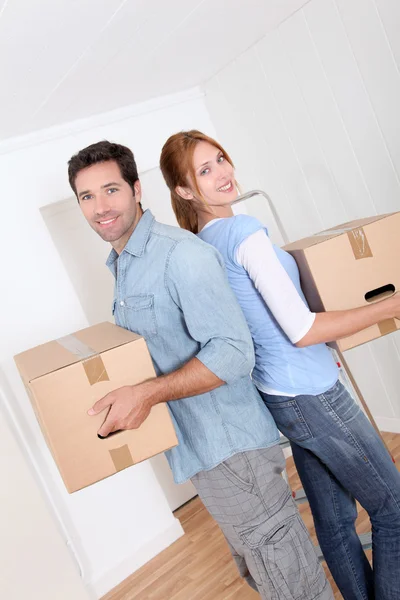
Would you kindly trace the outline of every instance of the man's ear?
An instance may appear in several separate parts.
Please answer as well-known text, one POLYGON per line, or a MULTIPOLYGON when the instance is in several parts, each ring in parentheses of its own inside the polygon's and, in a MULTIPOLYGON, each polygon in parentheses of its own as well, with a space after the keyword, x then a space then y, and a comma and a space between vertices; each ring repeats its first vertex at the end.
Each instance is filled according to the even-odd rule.
POLYGON ((181 187, 183 186, 178 186, 175 188, 175 192, 182 198, 186 200, 193 200, 194 198, 193 194, 190 189, 191 188, 181 187))
POLYGON ((142 199, 142 193, 140 180, 136 180, 136 181, 134 184, 135 196, 135 200, 137 204, 141 204, 140 203, 142 199))

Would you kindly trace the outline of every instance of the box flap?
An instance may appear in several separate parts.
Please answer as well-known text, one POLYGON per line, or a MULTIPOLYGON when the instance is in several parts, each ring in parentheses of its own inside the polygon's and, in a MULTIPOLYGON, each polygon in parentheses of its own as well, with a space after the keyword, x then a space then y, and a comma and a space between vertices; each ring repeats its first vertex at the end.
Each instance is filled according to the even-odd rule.
POLYGON ((398 213, 388 213, 381 215, 377 215, 344 223, 323 231, 314 234, 314 235, 298 240, 283 247, 283 249, 289 252, 297 250, 302 250, 326 241, 355 229, 362 227, 398 213))
POLYGON ((25 385, 37 378, 75 363, 85 358, 83 350, 86 350, 87 357, 104 352, 121 345, 137 340, 140 336, 123 328, 117 326, 109 322, 104 322, 79 331, 71 335, 41 345, 16 355, 14 359, 25 385))
POLYGON ((329 234, 330 232, 334 233, 337 231, 341 232, 341 230, 348 231, 359 227, 363 227, 369 224, 383 219, 397 213, 385 213, 387 214, 376 215, 360 219, 350 221, 336 226, 323 231, 314 235, 317 235, 325 233, 329 234))

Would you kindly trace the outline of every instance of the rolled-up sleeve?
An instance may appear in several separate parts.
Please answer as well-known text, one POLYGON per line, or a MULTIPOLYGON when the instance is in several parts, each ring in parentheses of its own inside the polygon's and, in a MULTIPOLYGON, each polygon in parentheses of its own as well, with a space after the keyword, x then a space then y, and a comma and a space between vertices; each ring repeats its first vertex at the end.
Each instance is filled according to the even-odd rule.
POLYGON ((171 297, 181 310, 189 333, 199 344, 200 349, 196 357, 219 378, 227 383, 232 383, 239 378, 250 374, 254 366, 254 351, 251 336, 241 309, 228 283, 222 259, 215 249, 194 239, 190 240, 186 239, 179 242, 170 253, 166 269, 165 284, 171 297))

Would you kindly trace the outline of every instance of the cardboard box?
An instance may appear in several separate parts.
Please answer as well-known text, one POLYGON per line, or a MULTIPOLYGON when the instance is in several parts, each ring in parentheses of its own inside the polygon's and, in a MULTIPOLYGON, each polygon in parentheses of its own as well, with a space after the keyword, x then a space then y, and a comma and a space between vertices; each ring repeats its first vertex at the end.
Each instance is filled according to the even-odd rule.
POLYGON ((105 418, 106 411, 90 418, 86 411, 98 400, 109 392, 122 386, 136 384, 155 376, 153 365, 144 339, 133 333, 110 323, 105 322, 24 352, 15 357, 16 364, 27 389, 40 426, 68 491, 71 493, 177 445, 177 439, 168 409, 165 404, 156 405, 146 420, 139 429, 118 432, 103 440, 98 437, 97 432, 105 418))
MULTIPOLYGON (((300 270, 302 289, 313 312, 342 310, 360 307, 388 296, 400 290, 400 211, 350 222, 287 245, 284 249, 294 257, 300 270)), ((339 349, 344 351, 400 329, 400 321, 396 319, 390 319, 336 342, 339 349)))

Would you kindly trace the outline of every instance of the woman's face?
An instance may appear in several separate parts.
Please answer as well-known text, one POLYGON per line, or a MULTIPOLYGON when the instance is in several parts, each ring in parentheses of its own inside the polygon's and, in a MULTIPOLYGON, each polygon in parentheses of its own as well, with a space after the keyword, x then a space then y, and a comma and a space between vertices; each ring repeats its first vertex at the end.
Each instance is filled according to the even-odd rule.
POLYGON ((237 198, 238 192, 235 183, 235 178, 234 169, 220 150, 208 142, 200 141, 195 148, 193 156, 193 162, 196 180, 199 189, 203 199, 210 206, 219 206, 228 204, 237 198))

